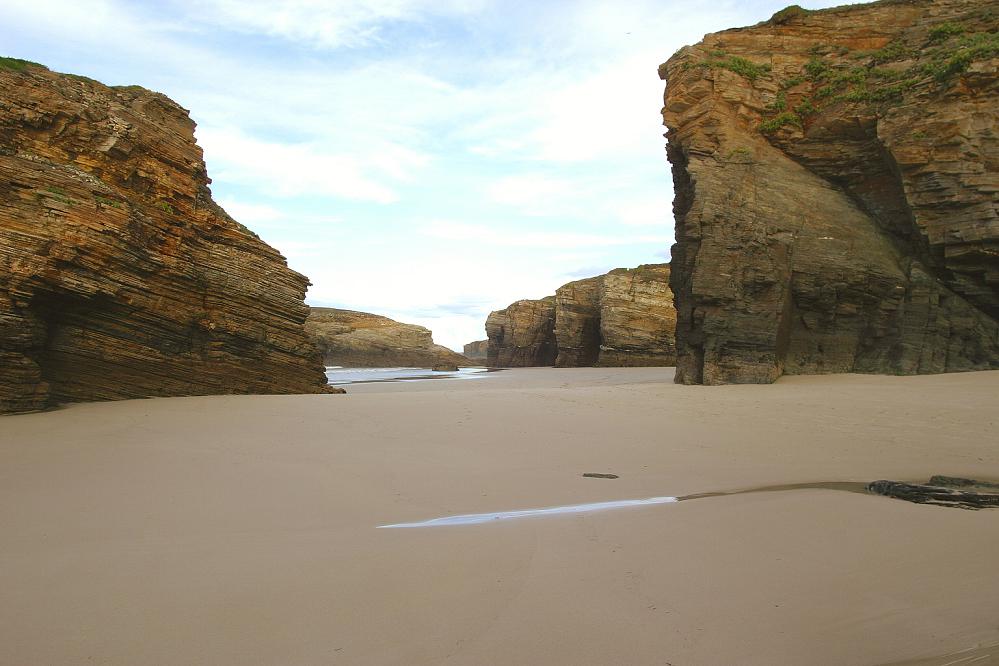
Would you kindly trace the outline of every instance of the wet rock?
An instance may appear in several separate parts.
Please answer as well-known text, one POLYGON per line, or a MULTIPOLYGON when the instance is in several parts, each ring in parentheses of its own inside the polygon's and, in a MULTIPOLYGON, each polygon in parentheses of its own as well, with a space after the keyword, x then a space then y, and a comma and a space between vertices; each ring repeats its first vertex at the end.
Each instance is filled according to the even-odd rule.
POLYGON ((606 473, 583 473, 582 476, 588 478, 614 479, 620 478, 617 474, 606 473))
POLYGON ((870 492, 916 503, 929 504, 959 508, 972 509, 999 507, 999 484, 968 479, 939 476, 933 476, 926 485, 885 480, 881 480, 870 483, 867 487, 870 492))
POLYGON ((437 372, 455 372, 459 369, 457 365, 444 363, 445 364, 437 364, 432 367, 432 371, 437 372))
POLYGON ((772 382, 782 374, 849 372, 912 374, 999 368, 999 136, 999 70, 994 45, 995 3, 975 0, 880 2, 825 10, 783 14, 771 22, 709 35, 700 43, 680 50, 659 70, 667 85, 663 115, 674 182, 676 231, 671 280, 677 308, 677 382, 707 384, 772 382))
POLYGON ((305 333, 307 278, 289 269, 283 257, 213 202, 202 152, 194 137, 195 124, 187 111, 166 96, 134 86, 116 88, 30 66, 21 71, 0 68, 0 412, 31 411, 62 402, 223 393, 320 393, 327 384, 318 352, 305 333))

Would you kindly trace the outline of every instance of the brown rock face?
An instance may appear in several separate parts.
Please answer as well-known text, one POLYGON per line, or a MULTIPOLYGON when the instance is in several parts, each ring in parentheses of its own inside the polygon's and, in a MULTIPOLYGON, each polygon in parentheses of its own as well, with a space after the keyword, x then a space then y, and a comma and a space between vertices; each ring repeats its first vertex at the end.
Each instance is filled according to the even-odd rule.
POLYGON ((583 367, 596 365, 600 352, 601 293, 604 275, 567 283, 556 290, 555 300, 556 306, 555 328, 554 332, 558 352, 555 362, 556 367, 583 367))
POLYGON ((616 269, 604 275, 569 283, 557 290, 555 332, 558 349, 556 367, 615 366, 672 366, 676 361, 674 335, 676 316, 668 283, 670 271, 668 264, 638 266, 634 269, 616 269))
POLYGON ((541 301, 519 301, 504 310, 492 313, 487 323, 489 339, 490 366, 541 366, 574 367, 597 366, 666 366, 675 364, 674 330, 676 318, 669 286, 669 264, 639 266, 634 269, 615 269, 607 274, 568 283, 558 289, 555 296, 541 301))
POLYGON ((306 277, 289 270, 283 257, 213 203, 201 151, 194 139, 194 124, 186 111, 163 95, 135 87, 115 88, 33 67, 0 71, 0 411, 29 411, 59 402, 223 393, 317 393, 326 387, 319 355, 304 332, 306 277))
POLYGON ((705 384, 771 382, 784 373, 864 372, 905 374, 999 368, 999 95, 999 37, 995 31, 999 2, 976 0, 912 0, 875 3, 815 12, 784 11, 766 24, 709 35, 699 44, 681 49, 659 71, 667 81, 664 114, 674 179, 676 230, 671 282, 677 305, 677 382, 705 384))
POLYGON ((464 356, 471 360, 484 361, 488 355, 488 339, 486 340, 475 341, 464 345, 463 351, 464 356))
POLYGON ((488 351, 487 366, 492 367, 528 367, 553 365, 557 354, 554 336, 555 308, 555 297, 551 296, 540 300, 519 300, 502 310, 491 312, 486 321, 486 330, 488 338, 488 351))
POLYGON ((375 314, 332 308, 312 308, 304 327, 321 350, 325 364, 347 367, 405 367, 466 366, 475 365, 470 360, 443 346, 434 344, 431 331, 421 326, 403 323, 375 314))
POLYGON ((600 350, 597 366, 673 366, 676 362, 676 347, 675 340, 676 312, 669 284, 670 264, 641 265, 634 269, 616 269, 603 276, 601 292, 600 325, 600 350))

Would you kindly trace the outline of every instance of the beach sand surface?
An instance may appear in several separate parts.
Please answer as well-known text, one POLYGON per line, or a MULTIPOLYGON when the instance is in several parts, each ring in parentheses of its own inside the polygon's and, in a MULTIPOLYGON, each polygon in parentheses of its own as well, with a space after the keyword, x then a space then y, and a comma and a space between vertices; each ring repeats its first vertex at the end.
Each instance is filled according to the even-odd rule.
POLYGON ((78 404, 50 412, 0 418, 0 664, 626 664, 633 665, 999 663, 999 510, 971 511, 918 505, 871 495, 823 489, 760 492, 614 510, 432 528, 380 529, 376 527, 453 515, 757 488, 771 485, 883 479, 924 481, 932 474, 999 479, 999 372, 903 377, 846 375, 784 378, 772 386, 676 386, 669 368, 583 369, 512 369, 475 380, 351 386, 347 396, 224 396, 78 404), (587 472, 617 474, 617 479, 583 478, 587 472))

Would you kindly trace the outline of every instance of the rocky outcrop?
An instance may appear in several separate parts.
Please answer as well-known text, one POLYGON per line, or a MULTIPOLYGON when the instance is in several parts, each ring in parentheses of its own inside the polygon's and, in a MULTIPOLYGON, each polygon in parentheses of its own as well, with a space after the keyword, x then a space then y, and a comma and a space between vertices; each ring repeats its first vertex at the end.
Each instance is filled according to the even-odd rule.
POLYGON ((555 310, 555 296, 551 296, 538 300, 519 300, 502 310, 491 312, 486 321, 486 330, 488 338, 488 351, 487 366, 492 367, 521 367, 550 366, 554 364, 557 353, 554 336, 555 310))
POLYGON ((604 275, 567 284, 558 290, 556 296, 556 339, 559 352, 556 365, 560 367, 603 366, 673 366, 676 361, 674 335, 676 316, 669 284, 670 264, 641 265, 634 269, 615 269, 604 275))
POLYGON ((934 475, 926 484, 915 484, 903 482, 884 480, 875 481, 867 485, 867 490, 873 493, 917 503, 975 510, 985 508, 999 508, 999 483, 989 482, 963 478, 934 475))
POLYGON ((326 383, 318 353, 304 332, 306 277, 288 269, 284 257, 222 211, 211 198, 205 166, 188 112, 163 95, 136 87, 110 88, 89 79, 53 73, 42 66, 0 58, 0 412, 34 411, 59 402, 223 393, 317 393, 326 383))
POLYGON ((669 264, 639 266, 634 269, 615 269, 607 274, 568 283, 558 289, 555 296, 543 301, 519 301, 504 310, 492 313, 487 323, 491 366, 539 366, 554 365, 558 367, 610 366, 666 366, 675 364, 675 346, 674 342, 675 312, 668 284, 669 264))
POLYGON ((433 368, 437 366, 466 366, 475 365, 470 360, 446 347, 434 344, 431 331, 421 326, 402 323, 380 315, 341 309, 312 307, 304 328, 319 347, 326 365, 348 367, 414 367, 433 368))
POLYGON ((772 382, 783 373, 863 372, 909 374, 999 368, 999 133, 999 39, 994 26, 999 7, 994 0, 905 0, 810 12, 792 6, 761 25, 709 35, 701 43, 682 49, 659 69, 667 83, 663 113, 675 188, 676 243, 673 254, 671 283, 677 306, 677 381, 687 383, 772 382))
POLYGON ((463 346, 463 355, 467 358, 474 361, 486 361, 488 354, 488 339, 486 340, 474 341, 463 346))
POLYGON ((567 283, 556 290, 555 301, 555 342, 558 352, 555 361, 556 367, 583 367, 596 365, 600 352, 601 293, 604 275, 567 283))

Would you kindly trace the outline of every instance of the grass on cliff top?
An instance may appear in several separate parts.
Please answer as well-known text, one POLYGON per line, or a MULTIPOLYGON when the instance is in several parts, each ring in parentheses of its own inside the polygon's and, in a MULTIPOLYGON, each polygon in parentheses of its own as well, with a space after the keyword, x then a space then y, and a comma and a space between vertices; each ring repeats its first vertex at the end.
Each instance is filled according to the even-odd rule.
POLYGON ((36 67, 44 69, 48 68, 36 62, 10 57, 0 57, 0 70, 19 71, 17 72, 25 71, 31 67, 36 67))
POLYGON ((754 81, 759 77, 771 71, 771 66, 767 64, 757 64, 739 56, 730 56, 723 51, 715 50, 709 52, 709 58, 698 63, 685 63, 682 69, 701 68, 711 69, 718 68, 725 69, 740 75, 750 81, 754 81))
POLYGON ((769 20, 770 24, 783 25, 796 18, 805 16, 811 13, 811 11, 805 9, 798 5, 791 5, 775 13, 769 20))
MULTIPOLYGON (((811 57, 799 73, 780 83, 775 100, 765 108, 770 117, 763 120, 758 127, 761 133, 774 134, 786 126, 802 127, 807 119, 829 105, 840 102, 864 104, 883 109, 903 102, 910 91, 919 88, 945 87, 955 77, 968 70, 972 63, 999 56, 999 32, 967 32, 962 26, 952 23, 942 23, 931 29, 926 42, 921 49, 897 39, 879 50, 859 54, 868 61, 866 65, 849 65, 840 60, 823 57, 820 52, 830 49, 814 48, 811 57), (791 110, 787 91, 803 84, 809 84, 812 90, 791 110)), ((843 52, 834 49, 830 52, 842 56, 843 52)), ((857 60, 857 54, 850 54, 850 60, 857 60)))

